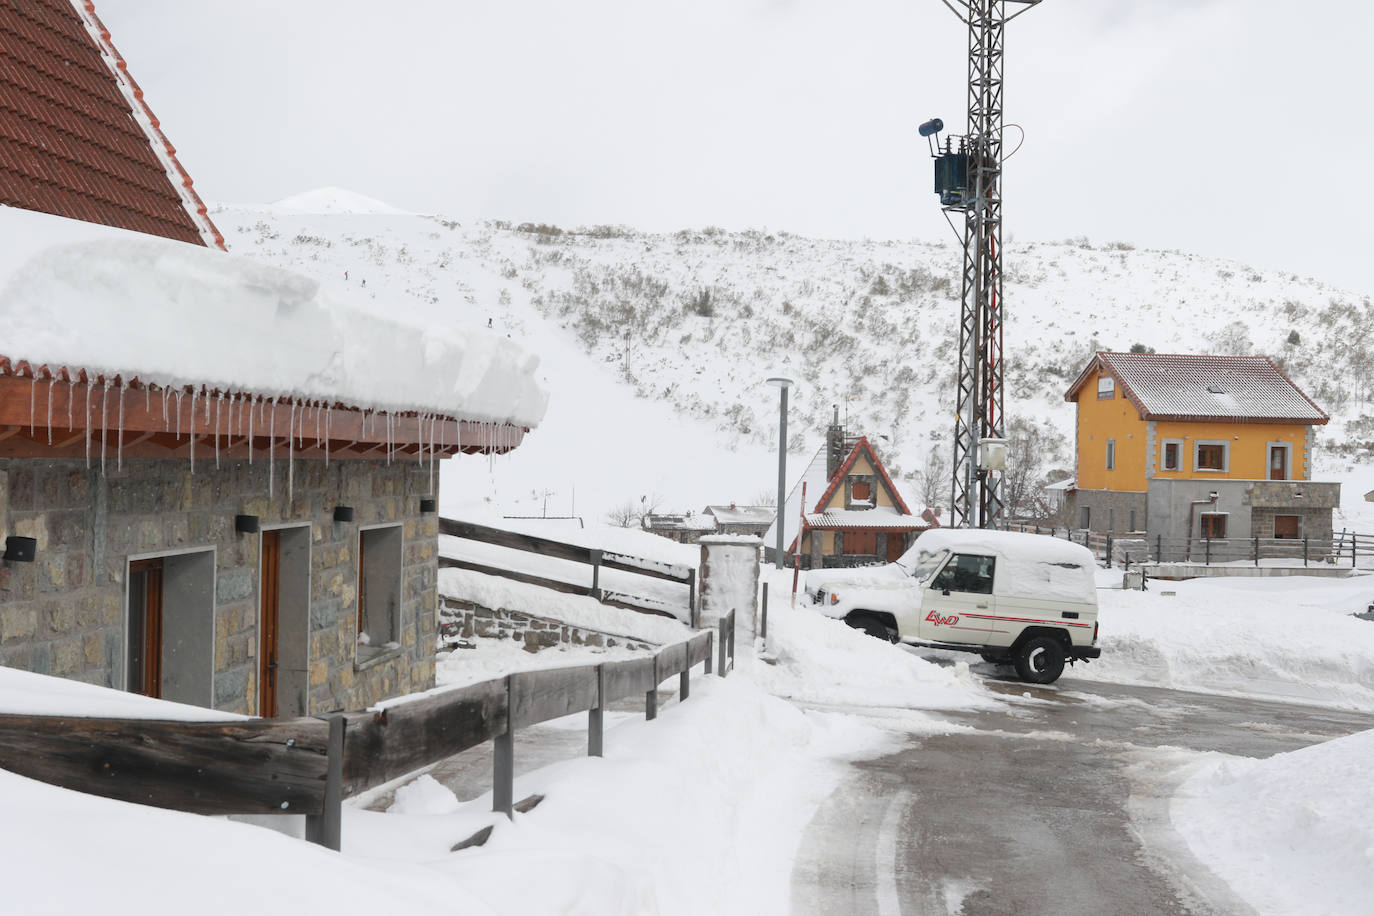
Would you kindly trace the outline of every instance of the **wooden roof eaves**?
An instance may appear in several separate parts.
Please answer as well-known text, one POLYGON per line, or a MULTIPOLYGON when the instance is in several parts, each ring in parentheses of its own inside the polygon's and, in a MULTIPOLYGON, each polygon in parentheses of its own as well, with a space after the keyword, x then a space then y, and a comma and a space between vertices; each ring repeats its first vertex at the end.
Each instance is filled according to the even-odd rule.
MULTIPOLYGON (((866 437, 861 436, 855 443, 849 455, 830 480, 821 498, 810 511, 820 513, 836 491, 841 481, 845 478, 856 461, 861 449, 865 452, 882 479, 891 497, 903 516, 912 514, 896 489, 884 466, 877 456, 866 437)), ((803 518, 803 531, 807 525, 803 518)))

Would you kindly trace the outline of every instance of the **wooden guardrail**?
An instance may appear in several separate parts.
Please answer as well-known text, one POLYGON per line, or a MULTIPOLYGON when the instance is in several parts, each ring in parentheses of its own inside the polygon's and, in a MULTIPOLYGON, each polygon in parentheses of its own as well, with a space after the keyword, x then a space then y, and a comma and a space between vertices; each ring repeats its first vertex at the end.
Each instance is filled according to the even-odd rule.
MULTIPOLYGON (((308 840, 339 849, 342 800, 494 739, 495 743, 493 809, 512 815, 515 730, 576 712, 588 711, 588 754, 601 757, 604 744, 603 714, 607 703, 643 693, 647 719, 657 717, 657 687, 671 675, 680 675, 680 700, 689 698, 690 669, 699 663, 711 674, 715 633, 707 630, 645 658, 520 673, 402 701, 376 710, 288 720, 245 719, 226 722, 190 722, 119 718, 0 715, 0 768, 58 786, 120 800, 202 814, 305 814, 308 840)), ((718 673, 724 677, 733 665, 733 613, 728 635, 722 621, 721 640, 729 643, 729 658, 722 654, 718 673)))
POLYGON ((676 614, 662 602, 652 598, 608 590, 601 587, 600 572, 603 568, 684 584, 687 588, 686 604, 689 624, 696 628, 699 622, 697 603, 697 572, 693 567, 675 565, 633 556, 442 517, 438 520, 440 534, 472 540, 552 558, 585 564, 591 567, 589 585, 582 585, 441 555, 438 562, 441 567, 465 569, 571 594, 587 595, 606 605, 641 612, 676 618, 676 614))

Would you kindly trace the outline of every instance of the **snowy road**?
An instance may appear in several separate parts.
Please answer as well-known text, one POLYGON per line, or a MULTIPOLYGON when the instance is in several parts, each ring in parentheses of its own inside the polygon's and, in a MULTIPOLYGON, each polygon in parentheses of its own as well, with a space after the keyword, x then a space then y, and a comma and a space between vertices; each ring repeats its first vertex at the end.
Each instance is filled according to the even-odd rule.
POLYGON ((1176 786, 1175 767, 1180 753, 1214 751, 1259 758, 1374 727, 1374 716, 1330 709, 1178 691, 1075 681, 1071 676, 1046 689, 989 677, 987 684, 1009 700, 1004 710, 943 714, 954 730, 948 735, 914 737, 902 752, 855 765, 855 777, 835 792, 809 825, 793 873, 792 912, 799 914, 1067 914, 1248 913, 1252 911, 1188 852, 1169 825, 1167 806, 1176 786))

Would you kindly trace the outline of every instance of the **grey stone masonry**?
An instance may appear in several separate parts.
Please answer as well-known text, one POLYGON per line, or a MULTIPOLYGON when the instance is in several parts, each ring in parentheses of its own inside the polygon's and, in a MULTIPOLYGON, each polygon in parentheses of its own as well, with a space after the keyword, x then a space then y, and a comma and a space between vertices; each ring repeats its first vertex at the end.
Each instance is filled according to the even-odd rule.
MULTIPOLYGON (((420 515, 420 496, 431 495, 430 471, 411 461, 355 460, 295 460, 290 467, 279 451, 273 463, 260 453, 254 462, 198 456, 194 466, 184 459, 92 460, 0 459, 0 519, 7 533, 36 538, 36 562, 0 564, 0 664, 125 689, 128 621, 126 573, 130 559, 197 552, 213 558, 213 583, 208 583, 214 626, 190 653, 203 656, 215 708, 249 715, 258 713, 260 535, 235 532, 235 515, 257 515, 262 526, 306 525, 309 532, 308 625, 302 610, 300 631, 283 631, 281 640, 308 640, 308 672, 302 675, 306 714, 362 708, 382 698, 433 687, 437 625, 437 515, 420 515), (402 526, 397 643, 360 664, 357 655, 360 528, 391 523, 402 526), (353 522, 334 522, 334 508, 341 505, 354 507, 353 522)), ((179 612, 176 607, 163 606, 164 621, 179 612)))
POLYGON ((1089 508, 1088 530, 1112 534, 1146 530, 1147 522, 1148 495, 1144 492, 1076 489, 1067 494, 1063 514, 1064 524, 1071 528, 1082 528, 1082 508, 1089 508))
POLYGON ((442 596, 439 613, 441 640, 450 644, 475 638, 508 639, 519 643, 525 651, 536 653, 544 649, 563 645, 650 650, 657 645, 641 639, 573 625, 521 611, 503 608, 489 608, 467 600, 449 596, 442 596))

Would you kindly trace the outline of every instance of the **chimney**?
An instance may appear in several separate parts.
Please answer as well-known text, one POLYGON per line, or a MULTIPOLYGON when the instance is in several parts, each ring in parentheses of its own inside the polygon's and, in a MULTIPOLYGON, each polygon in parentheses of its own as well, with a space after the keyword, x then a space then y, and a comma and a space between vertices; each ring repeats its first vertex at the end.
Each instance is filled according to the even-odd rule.
POLYGON ((828 427, 826 440, 827 456, 827 480, 832 479, 845 459, 844 449, 844 432, 839 420, 838 405, 834 405, 834 413, 832 424, 828 427))

